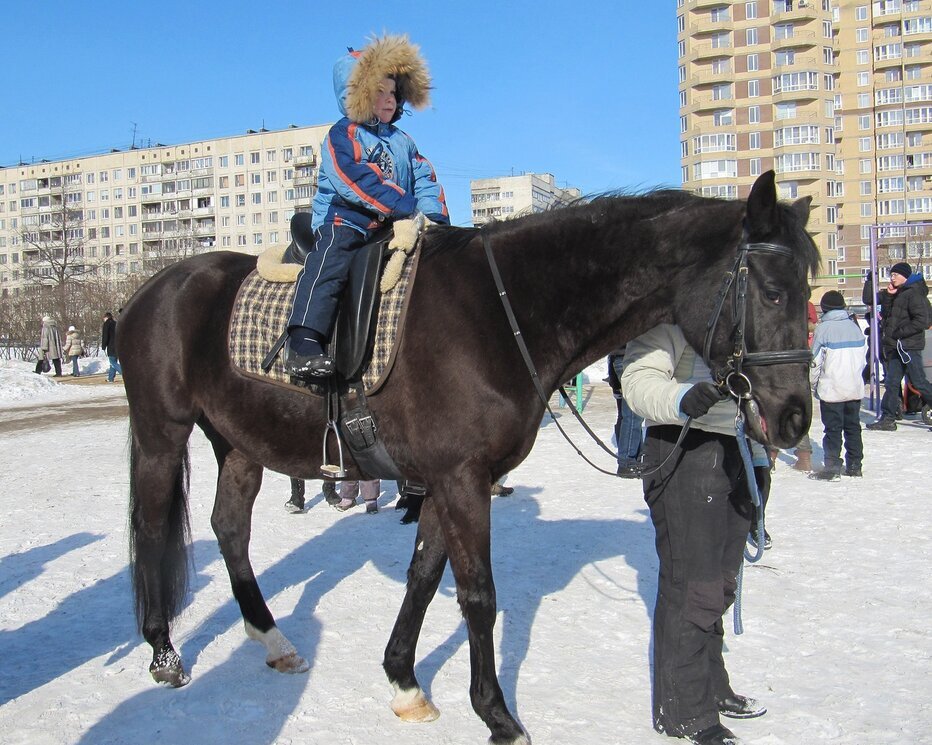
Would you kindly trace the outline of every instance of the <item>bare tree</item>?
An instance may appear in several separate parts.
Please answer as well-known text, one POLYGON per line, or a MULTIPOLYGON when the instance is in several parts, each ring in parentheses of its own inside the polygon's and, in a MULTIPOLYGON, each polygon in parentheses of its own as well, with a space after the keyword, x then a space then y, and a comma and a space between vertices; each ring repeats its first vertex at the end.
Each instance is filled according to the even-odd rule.
POLYGON ((24 278, 30 286, 47 288, 46 298, 53 304, 47 309, 63 321, 75 313, 76 281, 96 272, 99 264, 86 255, 87 241, 94 238, 93 229, 86 225, 80 190, 68 188, 67 177, 50 178, 51 193, 25 199, 33 202, 23 208, 20 226, 24 278))

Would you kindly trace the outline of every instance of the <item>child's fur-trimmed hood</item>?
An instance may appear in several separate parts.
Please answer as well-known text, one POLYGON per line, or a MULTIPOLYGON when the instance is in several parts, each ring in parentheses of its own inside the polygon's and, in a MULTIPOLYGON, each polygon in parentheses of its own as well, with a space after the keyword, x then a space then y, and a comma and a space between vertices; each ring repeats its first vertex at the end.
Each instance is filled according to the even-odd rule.
POLYGON ((334 68, 334 89, 342 112, 353 121, 360 123, 371 123, 375 118, 373 103, 381 82, 386 76, 395 79, 398 107, 393 122, 400 118, 405 102, 420 110, 428 105, 431 82, 429 71, 417 45, 411 43, 406 35, 386 35, 372 39, 362 51, 352 51, 338 61, 334 68))

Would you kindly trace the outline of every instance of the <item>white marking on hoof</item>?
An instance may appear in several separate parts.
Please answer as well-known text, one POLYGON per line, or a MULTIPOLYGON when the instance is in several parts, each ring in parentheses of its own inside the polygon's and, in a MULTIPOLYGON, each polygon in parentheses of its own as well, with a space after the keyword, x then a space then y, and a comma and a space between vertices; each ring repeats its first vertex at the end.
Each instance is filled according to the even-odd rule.
MULTIPOLYGON (((525 733, 517 738, 503 745, 531 745, 531 741, 528 735, 525 733)), ((496 743, 490 738, 488 742, 491 745, 500 745, 496 743)))
POLYGON ((266 665, 280 672, 292 674, 308 672, 309 664, 298 654, 296 649, 291 643, 280 631, 275 625, 267 632, 261 632, 246 621, 245 630, 248 637, 260 642, 265 646, 267 652, 266 665))
POLYGON ((439 711, 430 701, 419 687, 406 690, 401 689, 397 686, 393 686, 395 691, 391 706, 393 712, 401 719, 408 722, 427 722, 436 720, 440 715, 439 711))
POLYGON ((150 665, 149 670, 154 680, 161 685, 177 688, 182 687, 190 682, 191 678, 185 671, 180 657, 173 649, 163 648, 150 665))

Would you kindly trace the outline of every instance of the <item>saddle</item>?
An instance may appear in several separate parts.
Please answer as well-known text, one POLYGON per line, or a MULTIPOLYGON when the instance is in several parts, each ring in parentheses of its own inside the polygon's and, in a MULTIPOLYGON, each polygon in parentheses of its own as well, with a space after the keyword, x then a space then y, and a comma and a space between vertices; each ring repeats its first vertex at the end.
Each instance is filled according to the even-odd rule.
MULTIPOLYGON (((346 286, 340 302, 328 351, 334 359, 336 374, 324 383, 305 383, 307 387, 317 390, 324 396, 328 423, 324 441, 324 463, 321 467, 322 475, 331 478, 343 478, 345 474, 342 445, 346 443, 362 473, 370 478, 386 478, 403 479, 402 475, 378 436, 375 421, 367 405, 362 380, 365 365, 371 352, 370 341, 376 320, 381 270, 384 256, 393 233, 387 228, 375 235, 370 242, 355 251, 351 260, 346 286), (328 464, 327 440, 331 433, 336 441, 338 464, 328 464)), ((303 265, 309 251, 313 249, 314 239, 310 213, 296 213, 291 220, 292 241, 282 256, 282 264, 303 265)), ((286 338, 284 333, 264 361, 263 368, 271 367, 286 338)))
MULTIPOLYGON (((391 235, 391 229, 387 228, 375 234, 369 243, 354 252, 350 267, 347 284, 340 302, 329 349, 334 361, 337 372, 344 380, 355 381, 361 377, 376 314, 381 264, 391 235)), ((282 258, 282 263, 303 265, 307 255, 314 245, 314 239, 310 213, 296 213, 290 223, 292 239, 282 258)))

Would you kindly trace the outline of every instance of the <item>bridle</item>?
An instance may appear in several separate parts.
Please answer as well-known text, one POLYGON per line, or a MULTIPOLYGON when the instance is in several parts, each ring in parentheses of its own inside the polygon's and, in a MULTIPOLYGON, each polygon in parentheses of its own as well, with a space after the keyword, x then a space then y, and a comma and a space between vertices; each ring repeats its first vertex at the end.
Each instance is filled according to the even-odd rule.
POLYGON ((737 250, 737 255, 732 269, 725 273, 715 301, 713 312, 708 322, 702 350, 702 357, 717 385, 738 401, 751 399, 751 382, 744 373, 744 367, 800 363, 809 363, 812 354, 808 348, 775 351, 747 352, 745 334, 747 305, 748 267, 748 258, 751 253, 767 253, 793 258, 795 253, 789 248, 779 244, 764 242, 748 243, 746 231, 744 237, 737 250), (720 320, 724 304, 732 285, 736 288, 732 296, 733 324, 731 336, 733 340, 733 350, 722 366, 714 367, 711 358, 711 349, 716 329, 720 320))
MULTIPOLYGON (((791 248, 773 243, 749 243, 746 230, 742 242, 738 247, 736 259, 732 269, 724 275, 707 328, 703 346, 702 356, 716 383, 723 391, 737 400, 740 418, 743 403, 753 418, 761 419, 753 399, 751 382, 743 372, 744 367, 810 362, 811 356, 809 349, 803 349, 761 352, 747 352, 745 342, 748 272, 748 255, 756 252, 769 253, 791 258, 795 256, 791 248), (732 331, 734 346, 732 354, 721 367, 713 368, 711 361, 711 347, 727 296, 734 283, 736 289, 733 298, 734 323, 732 331)), ((598 466, 582 453, 562 427, 554 415, 520 330, 495 260, 488 234, 482 233, 482 242, 496 287, 515 340, 539 397, 562 435, 585 461, 598 471, 610 475, 617 475, 598 466)), ((585 430, 599 446, 613 457, 618 457, 590 428, 570 401, 564 386, 559 387, 560 394, 569 405, 569 409, 585 430)), ((681 442, 689 427, 691 418, 687 418, 676 444, 681 442)), ((661 468, 662 464, 656 468, 642 473, 646 475, 661 468)))

